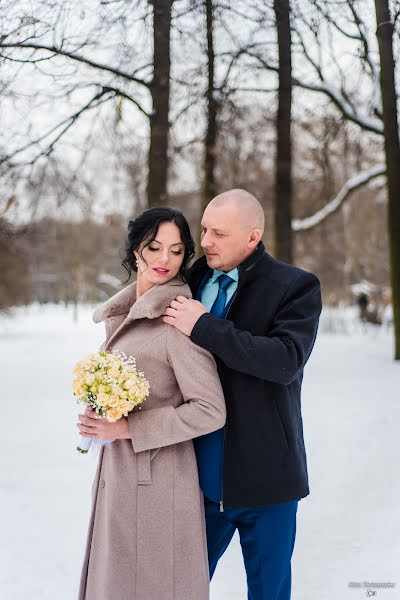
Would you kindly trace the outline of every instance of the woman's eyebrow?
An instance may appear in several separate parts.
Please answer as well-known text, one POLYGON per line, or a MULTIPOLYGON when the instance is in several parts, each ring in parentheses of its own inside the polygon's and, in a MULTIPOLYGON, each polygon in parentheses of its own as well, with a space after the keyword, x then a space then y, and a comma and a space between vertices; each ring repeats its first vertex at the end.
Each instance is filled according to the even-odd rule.
MULTIPOLYGON (((172 246, 170 247, 177 245, 183 245, 183 242, 178 242, 170 245, 172 246)), ((153 242, 157 242, 158 244, 162 245, 162 242, 159 241, 155 239, 154 238, 153 242)))

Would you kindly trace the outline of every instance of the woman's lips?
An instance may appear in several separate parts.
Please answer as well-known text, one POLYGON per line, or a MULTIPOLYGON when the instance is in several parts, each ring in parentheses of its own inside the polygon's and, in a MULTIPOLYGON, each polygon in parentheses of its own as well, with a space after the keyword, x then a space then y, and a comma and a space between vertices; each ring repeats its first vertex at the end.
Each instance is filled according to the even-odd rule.
POLYGON ((159 275, 165 275, 169 273, 169 271, 168 269, 158 268, 153 268, 154 272, 159 275))

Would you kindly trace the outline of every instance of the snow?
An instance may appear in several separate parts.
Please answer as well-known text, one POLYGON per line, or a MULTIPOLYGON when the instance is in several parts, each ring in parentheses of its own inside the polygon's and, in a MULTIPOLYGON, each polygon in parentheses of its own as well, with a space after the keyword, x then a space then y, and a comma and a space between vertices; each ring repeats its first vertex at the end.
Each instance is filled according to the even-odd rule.
POLYGON ((357 124, 363 129, 370 131, 379 135, 384 135, 384 128, 381 119, 376 118, 371 118, 367 115, 358 112, 334 86, 324 80, 317 83, 308 82, 293 77, 293 84, 304 89, 321 93, 329 97, 338 108, 345 118, 352 121, 357 124))
POLYGON ((386 171, 386 165, 382 164, 378 164, 358 174, 347 181, 342 187, 336 196, 322 208, 309 217, 301 219, 296 219, 292 221, 292 228, 294 231, 307 230, 316 226, 328 218, 332 214, 338 210, 351 193, 372 180, 381 175, 384 175, 386 171))
MULTIPOLYGON (((392 582, 398 585, 390 589, 374 589, 377 599, 389 600, 399 598, 400 577, 400 479, 398 475, 400 448, 399 424, 400 420, 400 365, 392 360, 393 344, 390 328, 353 327, 354 313, 343 311, 338 317, 338 333, 332 333, 333 312, 325 311, 314 352, 306 368, 303 391, 303 416, 310 477, 311 495, 299 503, 297 534, 293 563, 293 600, 357 600, 366 597, 369 588, 348 588, 349 582, 392 582)), ((72 600, 76 597, 89 513, 92 480, 96 464, 96 456, 82 456, 75 452, 77 437, 75 425, 78 410, 70 392, 72 363, 99 347, 103 337, 103 327, 92 324, 90 307, 78 307, 78 319, 74 323, 72 308, 32 306, 14 311, 14 318, 0 317, 0 357, 3 368, 1 402, 3 418, 0 495, 2 518, 0 522, 0 598, 7 600, 72 600)), ((239 542, 236 536, 220 562, 212 583, 211 600, 237 600, 246 598, 246 587, 239 542)))

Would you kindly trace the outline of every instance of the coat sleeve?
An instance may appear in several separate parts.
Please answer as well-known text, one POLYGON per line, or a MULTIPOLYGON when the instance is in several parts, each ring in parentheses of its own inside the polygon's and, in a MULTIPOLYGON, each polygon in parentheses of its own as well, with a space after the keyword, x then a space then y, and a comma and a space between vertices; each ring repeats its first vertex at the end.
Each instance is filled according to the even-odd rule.
POLYGON ((263 336, 256 336, 247 331, 237 329, 231 321, 217 318, 209 313, 202 315, 192 331, 191 339, 197 344, 213 353, 230 369, 265 380, 281 384, 289 385, 304 367, 310 355, 315 341, 321 309, 321 297, 319 278, 310 273, 304 272, 293 281, 284 295, 268 332, 263 336))
POLYGON ((209 352, 193 343, 190 339, 172 326, 169 325, 167 335, 167 352, 168 360, 174 371, 184 401, 179 407, 168 406, 150 410, 132 413, 128 416, 133 448, 135 452, 139 452, 158 448, 186 441, 211 432, 224 426, 226 418, 226 411, 223 393, 214 358, 209 352))

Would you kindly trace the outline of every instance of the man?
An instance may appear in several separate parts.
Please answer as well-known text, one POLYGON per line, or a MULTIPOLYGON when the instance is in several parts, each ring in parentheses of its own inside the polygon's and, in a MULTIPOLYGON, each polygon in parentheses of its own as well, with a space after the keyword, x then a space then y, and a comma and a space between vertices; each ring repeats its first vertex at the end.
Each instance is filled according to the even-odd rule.
POLYGON ((261 240, 264 229, 264 213, 256 198, 243 190, 231 190, 213 198, 203 214, 201 244, 205 254, 191 267, 190 282, 195 300, 179 297, 167 308, 163 320, 192 338, 193 342, 212 352, 216 359, 227 405, 227 423, 223 429, 195 440, 200 482, 204 494, 210 574, 211 578, 218 561, 228 546, 236 529, 239 533, 247 576, 248 596, 250 600, 289 600, 291 587, 291 558, 295 540, 297 501, 309 494, 300 401, 303 370, 314 345, 321 308, 320 286, 317 277, 310 273, 277 260, 267 253, 261 240))

